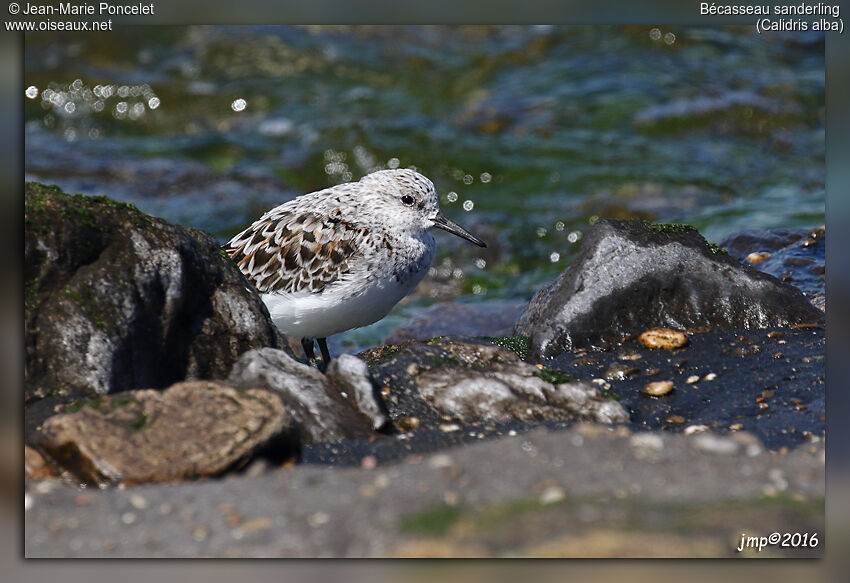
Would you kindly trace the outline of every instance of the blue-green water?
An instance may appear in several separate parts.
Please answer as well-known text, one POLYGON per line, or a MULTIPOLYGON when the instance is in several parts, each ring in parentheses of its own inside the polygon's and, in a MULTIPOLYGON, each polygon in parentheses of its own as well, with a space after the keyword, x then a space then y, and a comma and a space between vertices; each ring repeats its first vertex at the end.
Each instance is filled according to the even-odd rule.
POLYGON ((354 346, 369 344, 434 300, 459 297, 466 301, 527 297, 568 265, 595 216, 693 223, 713 242, 744 228, 812 227, 824 223, 824 37, 797 33, 758 35, 750 28, 635 27, 133 27, 107 34, 31 35, 26 39, 26 120, 27 175, 72 191, 113 196, 170 220, 209 231, 223 241, 268 208, 298 194, 359 177, 377 168, 413 166, 436 182, 445 213, 489 242, 486 251, 439 233, 434 275, 384 323, 346 337, 354 346))

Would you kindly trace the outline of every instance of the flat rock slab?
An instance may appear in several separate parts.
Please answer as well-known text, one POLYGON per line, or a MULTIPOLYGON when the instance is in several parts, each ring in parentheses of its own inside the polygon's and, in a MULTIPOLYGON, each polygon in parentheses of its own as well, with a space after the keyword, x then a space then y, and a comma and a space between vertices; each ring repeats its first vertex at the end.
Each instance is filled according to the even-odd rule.
POLYGON ((741 329, 783 327, 811 323, 822 324, 825 316, 795 288, 740 262, 717 249, 712 249, 695 229, 686 225, 652 225, 642 221, 598 220, 584 239, 578 258, 557 279, 536 294, 517 324, 517 334, 530 337, 529 360, 535 362, 549 359, 574 348, 611 346, 630 335, 658 326, 684 330, 698 325, 717 329, 741 329))
POLYGON ((121 390, 163 388, 182 380, 224 378, 240 354, 250 349, 284 344, 257 292, 211 237, 143 214, 130 205, 102 197, 70 196, 53 187, 30 183, 26 185, 25 212, 25 341, 26 353, 25 398, 27 406, 43 398, 87 399, 121 390))
POLYGON ((595 385, 525 363, 514 351, 481 340, 447 337, 425 342, 416 341, 385 349, 381 355, 369 361, 373 377, 396 431, 410 431, 421 427, 435 428, 444 423, 474 424, 510 421, 531 422, 566 420, 585 420, 606 423, 624 422, 629 418, 623 408, 614 400, 606 396, 595 385))
POLYGON ((295 455, 298 441, 282 439, 291 421, 278 395, 260 390, 241 391, 218 383, 198 381, 179 383, 164 391, 146 390, 129 391, 93 401, 74 412, 59 414, 48 419, 43 425, 41 449, 83 483, 100 485, 117 483, 134 484, 191 479, 218 475, 278 439, 278 453, 287 448, 295 455))
POLYGON ((825 334, 823 329, 767 329, 769 330, 724 331, 690 334, 688 345, 674 350, 647 349, 634 339, 612 350, 568 352, 547 363, 552 367, 578 377, 604 379, 630 413, 632 426, 682 431, 689 427, 700 426, 716 431, 744 430, 755 434, 770 448, 792 447, 825 436, 825 334), (675 388, 667 394, 657 397, 646 395, 643 388, 654 381, 672 381, 675 388))
POLYGON ((555 556, 735 556, 742 532, 767 536, 774 531, 819 533, 820 545, 814 548, 768 547, 752 556, 823 556, 825 464, 823 443, 799 447, 785 454, 768 453, 752 435, 681 434, 655 431, 633 432, 624 427, 581 425, 562 431, 538 430, 408 458, 399 463, 358 468, 298 465, 257 476, 238 476, 187 484, 87 491, 48 482, 29 485, 25 495, 25 557, 222 557, 555 556))

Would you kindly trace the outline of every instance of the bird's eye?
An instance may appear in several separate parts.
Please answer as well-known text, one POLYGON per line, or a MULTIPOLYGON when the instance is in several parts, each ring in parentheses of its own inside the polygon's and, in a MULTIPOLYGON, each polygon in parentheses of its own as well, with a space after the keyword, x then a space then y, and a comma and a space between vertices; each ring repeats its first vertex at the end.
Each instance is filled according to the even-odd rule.
POLYGON ((404 204, 410 206, 414 203, 414 199, 411 195, 406 195, 401 198, 401 199, 404 204))

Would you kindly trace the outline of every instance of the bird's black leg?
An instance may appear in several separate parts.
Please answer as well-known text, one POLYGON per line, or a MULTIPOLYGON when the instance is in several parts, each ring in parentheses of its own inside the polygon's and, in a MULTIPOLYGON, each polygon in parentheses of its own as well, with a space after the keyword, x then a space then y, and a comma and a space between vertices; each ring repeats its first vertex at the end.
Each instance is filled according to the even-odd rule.
POLYGON ((328 348, 326 338, 318 338, 317 340, 322 356, 326 368, 328 366, 331 360, 330 354, 328 348))
POLYGON ((314 348, 313 343, 313 339, 309 338, 302 338, 301 343, 305 356, 307 360, 310 365, 314 364, 315 360, 314 348))

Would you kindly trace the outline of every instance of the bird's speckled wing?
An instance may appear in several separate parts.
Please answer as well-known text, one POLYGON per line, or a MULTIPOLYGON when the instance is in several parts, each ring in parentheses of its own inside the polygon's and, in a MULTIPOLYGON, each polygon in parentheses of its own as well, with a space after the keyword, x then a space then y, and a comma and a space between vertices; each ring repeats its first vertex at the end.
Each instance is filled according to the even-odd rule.
POLYGON ((321 293, 326 286, 341 278, 350 271, 351 260, 363 250, 367 235, 366 229, 346 221, 336 214, 325 216, 309 212, 288 212, 282 208, 279 212, 271 211, 228 242, 224 248, 246 276, 252 281, 261 293, 296 293, 300 292, 321 293))

